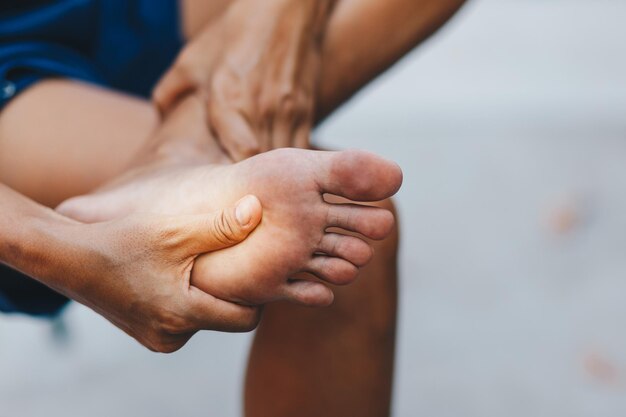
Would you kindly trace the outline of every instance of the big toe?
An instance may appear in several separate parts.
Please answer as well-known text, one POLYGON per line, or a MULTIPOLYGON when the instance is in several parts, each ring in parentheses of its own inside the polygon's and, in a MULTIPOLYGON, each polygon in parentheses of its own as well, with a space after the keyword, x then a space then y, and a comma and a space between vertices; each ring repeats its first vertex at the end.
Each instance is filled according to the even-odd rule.
POLYGON ((379 201, 390 197, 396 193, 401 186, 403 177, 401 168, 394 162, 385 159, 369 152, 358 150, 349 150, 325 154, 327 169, 322 174, 320 185, 323 192, 341 196, 357 201, 379 201))

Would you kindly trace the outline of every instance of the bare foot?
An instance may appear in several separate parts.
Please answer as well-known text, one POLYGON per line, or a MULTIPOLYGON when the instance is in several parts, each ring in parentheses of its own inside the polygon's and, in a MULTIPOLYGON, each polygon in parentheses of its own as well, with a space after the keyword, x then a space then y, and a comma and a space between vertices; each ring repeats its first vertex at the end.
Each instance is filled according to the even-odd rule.
POLYGON ((354 280, 360 267, 368 262, 372 254, 369 244, 355 237, 325 232, 328 227, 337 227, 359 233, 371 239, 383 239, 391 229, 394 219, 390 212, 377 208, 346 204, 327 204, 322 195, 328 193, 357 201, 373 201, 388 198, 397 191, 401 183, 401 171, 396 165, 372 154, 360 151, 328 152, 285 149, 268 152, 233 165, 207 165, 192 167, 140 168, 122 185, 90 195, 67 200, 58 209, 61 213, 85 222, 102 221, 135 212, 173 214, 211 212, 234 203, 245 195, 255 194, 263 205, 263 221, 246 241, 232 248, 204 255, 195 262, 191 284, 219 298, 249 304, 261 304, 281 299, 288 299, 310 305, 324 305, 332 302, 332 291, 316 281, 290 279, 300 272, 309 272, 324 281, 337 285, 348 284, 354 280))

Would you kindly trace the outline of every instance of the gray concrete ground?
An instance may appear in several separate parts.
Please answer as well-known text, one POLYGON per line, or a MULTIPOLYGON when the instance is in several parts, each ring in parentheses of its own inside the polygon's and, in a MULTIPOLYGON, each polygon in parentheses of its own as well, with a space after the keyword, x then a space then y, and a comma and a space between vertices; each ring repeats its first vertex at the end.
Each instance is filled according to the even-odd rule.
MULTIPOLYGON (((397 160, 404 167, 406 182, 398 198, 403 226, 401 310, 395 397, 395 416, 626 416, 626 238, 626 24, 626 2, 618 0, 476 0, 448 28, 361 95, 320 129, 318 136, 326 146, 367 148, 397 160)), ((92 312, 74 304, 66 313, 67 338, 54 336, 53 325, 24 318, 0 317, 0 416, 205 416, 236 416, 240 410, 240 386, 250 335, 200 334, 181 352, 167 357, 148 353, 92 312)))

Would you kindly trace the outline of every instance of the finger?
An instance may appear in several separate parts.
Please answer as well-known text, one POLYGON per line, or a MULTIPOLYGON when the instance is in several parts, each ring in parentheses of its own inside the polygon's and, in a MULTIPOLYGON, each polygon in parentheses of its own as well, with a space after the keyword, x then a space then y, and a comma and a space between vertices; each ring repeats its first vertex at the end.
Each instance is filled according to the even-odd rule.
POLYGON ((156 338, 143 341, 138 341, 151 351, 157 353, 167 353, 165 354, 173 353, 181 349, 191 338, 196 333, 192 333, 169 335, 160 335, 156 338))
POLYGON ((237 202, 234 207, 227 208, 208 215, 198 215, 188 216, 178 227, 184 235, 181 248, 187 256, 194 256, 232 246, 242 241, 253 231, 262 219, 262 207, 258 198, 252 195, 248 195, 237 202))
POLYGON ((291 136, 292 134, 291 121, 280 120, 274 123, 274 127, 271 138, 272 142, 271 146, 273 149, 291 147, 292 145, 292 140, 291 136))
POLYGON ((196 87, 195 83, 189 75, 188 71, 185 71, 182 66, 175 65, 162 77, 153 91, 152 96, 153 101, 161 113, 165 113, 180 96, 196 87))
POLYGON ((225 332, 247 332, 253 330, 259 323, 262 311, 260 307, 238 305, 218 299, 194 287, 192 285, 189 289, 189 294, 188 311, 191 321, 198 330, 213 330, 225 332))
POLYGON ((272 140, 274 125, 274 117, 272 112, 260 110, 257 105, 257 110, 253 117, 256 121, 256 130, 258 133, 257 139, 259 143, 259 148, 260 152, 265 152, 269 150, 273 149, 273 145, 272 140))
POLYGON ((310 149, 310 137, 312 129, 313 123, 310 117, 295 127, 293 134, 293 138, 292 142, 294 147, 304 149, 310 149))
POLYGON ((162 353, 171 353, 176 351, 183 347, 186 343, 195 333, 195 331, 176 334, 170 334, 157 331, 153 329, 145 331, 138 332, 131 327, 128 322, 109 316, 107 318, 110 322, 123 331, 142 345, 151 351, 162 353))
POLYGON ((271 136, 271 146, 273 149, 290 147, 292 146, 292 139, 293 127, 299 122, 296 102, 294 98, 294 92, 290 91, 289 93, 284 95, 279 102, 276 110, 273 114, 274 120, 271 136))
POLYGON ((210 100, 208 111, 210 124, 214 130, 219 141, 222 146, 229 154, 235 162, 243 160, 260 152, 259 140, 256 135, 247 119, 242 113, 228 109, 216 104, 214 100, 210 100))

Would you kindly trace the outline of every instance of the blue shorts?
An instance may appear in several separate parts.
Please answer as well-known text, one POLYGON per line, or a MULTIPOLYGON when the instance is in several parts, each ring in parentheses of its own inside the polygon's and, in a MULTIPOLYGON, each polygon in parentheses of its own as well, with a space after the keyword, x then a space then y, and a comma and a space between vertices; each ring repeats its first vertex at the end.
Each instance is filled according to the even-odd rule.
MULTIPOLYGON (((20 0, 16 1, 0 1, 0 108, 14 97, 39 80, 52 77, 70 78, 98 84, 148 98, 154 85, 176 56, 182 45, 178 0, 20 0)), ((44 286, 0 264, 0 312, 21 312, 38 315, 54 315, 65 305, 68 300, 44 286)))

